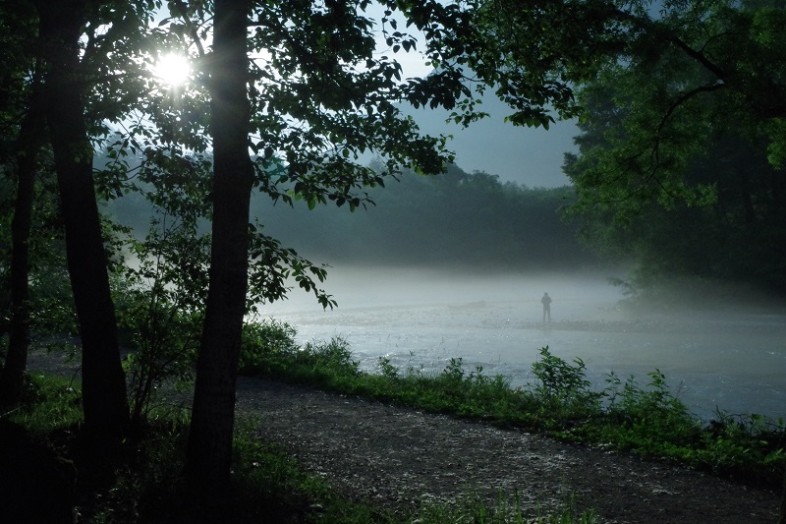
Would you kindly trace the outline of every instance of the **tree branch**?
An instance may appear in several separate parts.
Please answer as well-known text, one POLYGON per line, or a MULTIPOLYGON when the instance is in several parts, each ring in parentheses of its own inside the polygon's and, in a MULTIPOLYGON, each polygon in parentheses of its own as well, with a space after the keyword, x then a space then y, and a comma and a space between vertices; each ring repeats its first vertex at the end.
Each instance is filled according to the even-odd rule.
POLYGON ((182 0, 174 0, 172 3, 178 12, 178 14, 185 24, 193 41, 196 46, 199 53, 200 57, 206 56, 205 50, 199 37, 197 29, 192 22, 188 15, 186 6, 182 0))

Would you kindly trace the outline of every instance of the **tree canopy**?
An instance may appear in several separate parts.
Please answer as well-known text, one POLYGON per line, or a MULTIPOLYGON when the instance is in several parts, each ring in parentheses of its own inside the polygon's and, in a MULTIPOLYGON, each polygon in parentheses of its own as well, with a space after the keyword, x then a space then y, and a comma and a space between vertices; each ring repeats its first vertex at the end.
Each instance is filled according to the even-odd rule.
POLYGON ((677 1, 570 1, 522 5, 504 0, 480 1, 481 25, 488 39, 497 38, 507 70, 566 88, 569 94, 564 103, 553 107, 560 116, 577 116, 583 134, 576 139, 581 153, 566 160, 566 173, 571 177, 579 199, 574 211, 588 216, 586 235, 644 263, 650 273, 683 273, 710 277, 739 278, 783 289, 782 212, 785 90, 782 24, 786 15, 782 2, 765 0, 677 1))
POLYGON ((650 273, 679 273, 709 277, 743 279, 784 289, 783 258, 783 166, 781 161, 784 81, 783 36, 777 29, 786 13, 777 2, 665 2, 657 16, 643 12, 621 18, 631 31, 626 52, 609 58, 593 77, 580 85, 578 100, 584 109, 580 119, 579 156, 567 158, 566 171, 574 182, 579 198, 578 208, 593 217, 590 234, 639 256, 650 273))

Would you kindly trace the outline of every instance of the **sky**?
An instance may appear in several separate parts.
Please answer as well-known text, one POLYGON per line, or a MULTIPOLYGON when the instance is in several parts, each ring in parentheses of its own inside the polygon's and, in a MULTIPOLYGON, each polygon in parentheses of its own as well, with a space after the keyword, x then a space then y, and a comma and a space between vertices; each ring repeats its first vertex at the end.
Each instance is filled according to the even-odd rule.
POLYGON ((498 176, 503 183, 509 181, 530 187, 557 187, 571 184, 562 171, 564 153, 577 150, 572 139, 579 131, 573 121, 559 122, 548 129, 518 127, 504 121, 504 117, 510 113, 502 102, 489 99, 482 108, 492 116, 465 129, 458 125, 445 122, 448 112, 423 109, 410 111, 424 132, 431 134, 448 134, 454 137, 448 144, 448 148, 456 153, 456 164, 466 172, 481 171, 498 176))

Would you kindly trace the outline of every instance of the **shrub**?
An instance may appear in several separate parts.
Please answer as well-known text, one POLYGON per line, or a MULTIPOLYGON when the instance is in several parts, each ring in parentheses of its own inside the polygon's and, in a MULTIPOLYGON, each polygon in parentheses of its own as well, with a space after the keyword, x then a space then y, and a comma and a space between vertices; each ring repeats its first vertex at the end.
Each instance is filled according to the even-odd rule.
POLYGON ((570 364, 550 353, 548 346, 540 349, 541 360, 532 364, 533 373, 539 382, 535 386, 533 391, 540 405, 539 410, 542 417, 547 421, 548 425, 569 422, 597 415, 600 410, 602 394, 590 390, 590 381, 586 379, 584 362, 579 358, 574 359, 574 365, 570 364))
POLYGON ((240 359, 240 372, 246 374, 255 374, 300 380, 315 380, 323 385, 330 380, 356 377, 359 372, 359 365, 353 358, 348 342, 340 337, 335 337, 326 343, 308 343, 301 347, 295 342, 296 330, 287 323, 272 320, 261 323, 248 323, 244 327, 240 359))
POLYGON ((329 373, 338 375, 355 376, 359 373, 359 364, 353 358, 349 343, 343 337, 333 337, 328 343, 307 343, 304 347, 297 355, 297 362, 302 365, 310 366, 314 372, 329 373))
POLYGON ((282 368, 294 360, 299 350, 298 346, 295 341, 296 330, 285 322, 276 321, 272 319, 261 323, 246 323, 243 328, 239 366, 242 373, 281 374, 282 368))

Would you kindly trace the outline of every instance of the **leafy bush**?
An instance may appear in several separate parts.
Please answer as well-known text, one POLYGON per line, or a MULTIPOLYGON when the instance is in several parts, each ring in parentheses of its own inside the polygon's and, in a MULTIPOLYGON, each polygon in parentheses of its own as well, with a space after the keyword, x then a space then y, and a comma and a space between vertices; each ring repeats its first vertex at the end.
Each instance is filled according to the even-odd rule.
POLYGON ((308 343, 301 348, 295 343, 296 330, 286 323, 270 320, 262 323, 249 323, 244 326, 239 367, 241 374, 258 374, 298 380, 312 380, 323 383, 330 378, 353 377, 358 374, 358 363, 354 361, 347 341, 340 337, 335 337, 326 343, 308 343))
POLYGON ((158 386, 165 381, 190 383, 199 344, 207 290, 207 277, 209 238, 199 234, 196 216, 172 216, 161 208, 157 217, 152 221, 145 240, 139 241, 131 237, 127 238, 127 246, 137 261, 136 265, 124 266, 124 273, 113 278, 113 289, 121 334, 130 350, 123 365, 128 375, 132 421, 139 423, 146 416, 158 386))
POLYGON ((556 356, 552 355, 547 346, 540 349, 541 360, 532 364, 532 372, 539 381, 533 391, 538 400, 540 415, 551 424, 585 418, 599 414, 601 394, 590 390, 590 381, 586 379, 584 362, 579 358, 574 359, 574 366, 556 356))
POLYGON ((755 480, 765 484, 772 484, 779 481, 782 477, 783 466, 786 461, 786 427, 783 420, 773 421, 757 414, 732 416, 720 411, 701 435, 702 442, 685 460, 693 463, 707 466, 714 472, 732 472, 745 478, 755 480))
POLYGON ((250 374, 255 373, 266 375, 281 375, 283 371, 294 359, 299 349, 294 339, 296 332, 289 324, 272 320, 260 323, 248 323, 244 325, 242 334, 239 367, 242 373, 250 374))
POLYGON ((639 388, 633 377, 628 378, 620 390, 621 382, 617 376, 612 373, 607 381, 610 385, 604 393, 607 400, 606 417, 609 423, 609 430, 618 433, 616 439, 623 442, 631 438, 639 448, 649 448, 652 442, 657 442, 656 447, 661 447, 666 443, 673 445, 692 445, 698 439, 701 425, 688 411, 685 405, 669 391, 665 376, 659 369, 649 373, 650 381, 646 390, 639 388), (623 438, 622 433, 628 433, 623 438))
POLYGON ((149 288, 134 280, 114 283, 116 287, 125 286, 117 301, 118 321, 123 334, 123 342, 129 350, 122 363, 128 377, 132 420, 139 424, 151 408, 154 396, 159 386, 166 381, 173 381, 177 384, 190 383, 192 379, 193 367, 199 345, 202 320, 202 311, 183 311, 180 305, 155 285, 149 288))
POLYGON ((315 372, 330 372, 352 376, 356 376, 359 371, 359 365, 353 358, 349 343, 343 337, 334 337, 327 343, 308 343, 298 354, 297 362, 302 365, 311 366, 315 372))
POLYGON ((400 377, 398 369, 391 361, 389 357, 382 356, 378 358, 378 363, 382 376, 389 380, 394 381, 398 380, 400 377))

